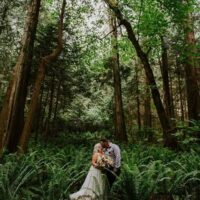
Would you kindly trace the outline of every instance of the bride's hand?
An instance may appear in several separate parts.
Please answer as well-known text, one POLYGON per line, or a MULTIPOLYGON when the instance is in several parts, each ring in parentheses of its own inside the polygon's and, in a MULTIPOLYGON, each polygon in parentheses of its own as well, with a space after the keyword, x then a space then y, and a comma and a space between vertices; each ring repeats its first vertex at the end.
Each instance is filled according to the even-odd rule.
POLYGON ((93 167, 97 168, 96 167, 98 166, 94 163, 92 163, 93 167))

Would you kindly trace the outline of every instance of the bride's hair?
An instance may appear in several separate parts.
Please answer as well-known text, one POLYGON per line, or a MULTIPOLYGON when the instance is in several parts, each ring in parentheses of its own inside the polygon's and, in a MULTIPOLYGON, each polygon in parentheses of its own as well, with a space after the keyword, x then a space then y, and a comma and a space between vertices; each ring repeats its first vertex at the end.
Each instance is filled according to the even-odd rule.
POLYGON ((102 150, 102 147, 100 143, 97 143, 94 147, 93 153, 98 153, 101 148, 102 150))

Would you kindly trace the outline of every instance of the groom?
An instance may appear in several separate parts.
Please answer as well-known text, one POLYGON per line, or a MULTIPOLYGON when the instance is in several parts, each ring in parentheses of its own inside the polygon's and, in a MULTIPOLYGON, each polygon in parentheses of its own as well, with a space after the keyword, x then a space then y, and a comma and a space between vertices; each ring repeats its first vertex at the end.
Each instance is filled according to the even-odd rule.
POLYGON ((110 186, 111 188, 117 176, 119 176, 120 172, 121 164, 121 154, 119 146, 113 143, 112 143, 108 140, 104 138, 100 140, 101 147, 102 146, 105 150, 105 154, 109 156, 113 161, 113 166, 109 168, 110 169, 106 171, 106 173, 110 186))

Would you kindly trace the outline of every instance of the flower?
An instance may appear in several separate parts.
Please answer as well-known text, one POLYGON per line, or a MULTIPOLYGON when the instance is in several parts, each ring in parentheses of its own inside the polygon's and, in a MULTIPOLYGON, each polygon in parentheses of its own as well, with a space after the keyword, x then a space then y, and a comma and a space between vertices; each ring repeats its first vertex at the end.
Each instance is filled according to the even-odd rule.
POLYGON ((104 167, 102 168, 106 167, 109 167, 113 165, 113 161, 109 156, 103 155, 101 156, 100 156, 97 162, 98 167, 104 167))

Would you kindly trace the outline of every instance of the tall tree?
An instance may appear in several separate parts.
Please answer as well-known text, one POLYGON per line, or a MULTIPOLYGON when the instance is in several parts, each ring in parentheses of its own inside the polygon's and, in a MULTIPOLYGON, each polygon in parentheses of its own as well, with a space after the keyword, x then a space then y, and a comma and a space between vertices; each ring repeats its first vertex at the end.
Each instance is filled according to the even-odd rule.
POLYGON ((140 58, 142 64, 143 64, 145 72, 147 77, 148 83, 151 87, 151 91, 154 103, 156 107, 157 113, 159 117, 163 131, 163 137, 165 146, 172 147, 176 148, 175 147, 177 146, 177 142, 173 135, 172 134, 172 127, 170 123, 169 119, 166 113, 160 97, 160 95, 155 79, 150 63, 149 64, 148 54, 143 51, 137 39, 130 22, 126 19, 124 17, 119 8, 116 0, 105 0, 109 7, 113 10, 121 25, 124 25, 128 34, 128 37, 135 49, 139 58, 140 58))
POLYGON ((51 82, 50 93, 50 97, 48 105, 49 107, 48 109, 48 113, 45 125, 46 125, 44 135, 44 136, 47 140, 50 130, 50 124, 52 121, 53 105, 54 94, 55 86, 55 72, 53 72, 51 82))
POLYGON ((11 153, 12 152, 16 151, 20 135, 23 127, 24 119, 24 110, 26 97, 27 93, 27 89, 29 74, 31 67, 33 52, 34 42, 37 25, 40 6, 40 0, 32 0, 29 5, 27 17, 25 24, 24 33, 22 40, 22 47, 16 64, 14 68, 13 75, 9 83, 9 84, 3 106, 0 116, 0 149, 1 153, 3 149, 6 145, 11 153))
POLYGON ((110 25, 112 32, 111 40, 112 52, 112 58, 111 56, 112 61, 112 65, 114 82, 114 104, 115 124, 115 134, 117 139, 121 141, 127 141, 126 128, 125 124, 123 107, 122 96, 121 86, 120 67, 119 57, 118 42, 118 35, 117 24, 117 20, 115 16, 111 11, 110 14, 110 25))
POLYGON ((53 120, 52 124, 53 123, 52 127, 53 133, 53 135, 55 135, 56 123, 57 117, 59 106, 60 94, 61 96, 60 92, 61 94, 61 84, 62 80, 61 77, 58 81, 57 87, 56 94, 55 107, 53 112, 54 112, 53 116, 53 120))
POLYGON ((135 84, 136 88, 135 86, 136 92, 135 90, 136 94, 136 98, 137 110, 137 117, 138 129, 141 129, 141 119, 140 104, 140 92, 139 88, 140 84, 139 77, 139 68, 138 63, 135 63, 135 84))
POLYGON ((181 67, 177 57, 176 55, 176 71, 178 86, 179 97, 180 105, 181 115, 181 119, 183 122, 185 118, 184 105, 184 100, 183 96, 184 96, 183 94, 181 80, 181 67))
POLYGON ((144 108, 144 128, 151 128, 152 124, 152 120, 151 107, 151 97, 150 90, 147 79, 145 79, 146 86, 145 89, 145 93, 144 108))
POLYGON ((186 16, 184 20, 184 25, 185 41, 186 47, 184 65, 185 70, 186 88, 187 94, 188 114, 189 120, 200 120, 200 89, 198 85, 197 70, 197 60, 196 56, 197 52, 195 39, 193 23, 193 19, 190 7, 190 2, 191 1, 187 0, 182 1, 187 5, 187 9, 186 16))
POLYGON ((197 59, 197 47, 195 39, 194 28, 194 24, 193 11, 195 7, 195 3, 197 3, 197 1, 187 0, 176 1, 166 0, 162 0, 162 6, 165 6, 166 10, 170 11, 169 12, 169 16, 173 19, 171 19, 175 24, 178 28, 178 34, 183 32, 184 36, 182 46, 182 59, 185 71, 186 89, 187 96, 187 100, 188 116, 189 120, 199 120, 200 118, 200 94, 200 90, 198 80, 198 68, 199 70, 197 59))
POLYGON ((63 25, 65 9, 66 4, 66 0, 63 0, 60 17, 58 30, 57 45, 55 49, 48 55, 45 56, 41 58, 38 69, 38 71, 35 83, 33 92, 29 109, 27 117, 19 143, 19 152, 24 152, 27 150, 29 138, 31 133, 31 130, 35 113, 37 108, 38 101, 40 93, 40 89, 45 76, 47 65, 55 61, 57 61, 56 60, 62 51, 63 43, 62 39, 63 33, 63 25))
POLYGON ((162 55, 162 59, 160 64, 162 77, 163 83, 164 100, 165 108, 166 112, 169 117, 170 118, 174 118, 174 112, 172 96, 170 92, 169 81, 169 69, 168 58, 167 45, 164 37, 162 36, 161 35, 161 39, 162 55))

